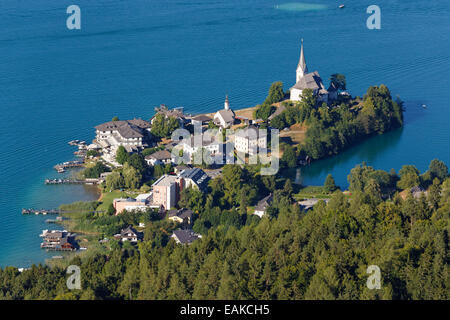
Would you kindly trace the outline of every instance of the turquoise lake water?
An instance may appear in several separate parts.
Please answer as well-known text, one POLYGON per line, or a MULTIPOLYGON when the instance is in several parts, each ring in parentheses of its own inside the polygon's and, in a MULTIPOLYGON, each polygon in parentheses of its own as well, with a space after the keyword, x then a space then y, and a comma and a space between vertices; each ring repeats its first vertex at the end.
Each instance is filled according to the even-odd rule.
POLYGON ((399 169, 404 164, 414 164, 423 172, 434 157, 450 163, 450 100, 449 96, 450 54, 450 4, 449 0, 419 1, 381 0, 375 2, 381 7, 381 30, 366 29, 367 8, 373 1, 357 0, 290 2, 266 0, 199 0, 195 1, 129 0, 52 0, 1 0, 0 5, 0 104, 2 120, 0 135, 2 150, 0 156, 0 266, 13 265, 22 267, 41 262, 53 255, 39 249, 39 232, 50 226, 43 221, 49 217, 21 216, 21 207, 52 208, 66 202, 95 199, 98 195, 91 189, 80 186, 43 186, 43 179, 58 176, 52 168, 54 164, 72 159, 73 148, 66 143, 73 139, 93 140, 94 126, 117 115, 122 119, 134 117, 150 118, 156 105, 184 106, 187 112, 212 112, 223 106, 225 94, 230 95, 231 108, 238 109, 252 106, 264 100, 271 82, 282 80, 286 89, 294 84, 299 52, 300 39, 304 37, 306 59, 310 71, 318 70, 324 80, 337 71, 346 75, 349 89, 353 95, 363 95, 370 85, 383 83, 406 102, 405 128, 373 138, 332 158, 317 162, 302 171, 305 184, 322 184, 327 174, 332 173, 339 185, 346 186, 349 170, 362 161, 381 169, 399 169), (74 3, 81 7, 82 30, 66 29, 66 8, 74 3), (346 9, 336 8, 344 2, 346 9))

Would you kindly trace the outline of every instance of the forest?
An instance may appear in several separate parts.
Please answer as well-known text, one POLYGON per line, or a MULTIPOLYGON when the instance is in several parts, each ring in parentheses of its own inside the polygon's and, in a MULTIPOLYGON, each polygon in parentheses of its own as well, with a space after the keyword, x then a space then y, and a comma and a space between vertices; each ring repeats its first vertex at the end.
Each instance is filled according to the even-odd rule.
MULTIPOLYGON (((75 257, 67 264, 80 266, 82 290, 68 290, 66 269, 59 266, 35 265, 22 272, 10 266, 0 270, 0 299, 284 299, 449 299, 450 289, 448 244, 450 203, 450 180, 447 166, 441 161, 433 159, 427 171, 421 174, 414 166, 404 166, 399 172, 378 170, 364 164, 354 167, 348 177, 350 194, 335 188, 329 202, 320 201, 310 210, 305 213, 293 199, 293 188, 289 179, 256 178, 257 174, 251 167, 225 166, 222 180, 212 179, 207 195, 187 189, 182 197, 182 205, 193 209, 197 216, 195 227, 204 237, 187 246, 178 245, 169 237, 167 221, 157 219, 146 224, 143 241, 136 246, 113 246, 106 254, 97 254, 84 258, 75 257), (244 209, 258 195, 273 191, 274 200, 266 215, 262 218, 247 214, 244 209), (381 271, 381 289, 370 289, 366 286, 368 265, 378 265, 381 271), (418 194, 411 191, 413 186, 422 188, 418 194)), ((332 184, 328 177, 325 186, 332 184)))
POLYGON ((320 104, 311 91, 307 89, 302 93, 303 97, 301 102, 288 104, 283 112, 272 119, 270 125, 275 128, 282 130, 296 123, 307 125, 306 137, 305 141, 297 147, 297 153, 302 158, 308 156, 313 159, 317 159, 337 154, 340 151, 372 135, 381 134, 399 127, 403 126, 403 102, 399 99, 393 100, 389 89, 384 85, 370 87, 362 99, 353 99, 347 96, 341 97, 330 106, 325 103, 320 104))

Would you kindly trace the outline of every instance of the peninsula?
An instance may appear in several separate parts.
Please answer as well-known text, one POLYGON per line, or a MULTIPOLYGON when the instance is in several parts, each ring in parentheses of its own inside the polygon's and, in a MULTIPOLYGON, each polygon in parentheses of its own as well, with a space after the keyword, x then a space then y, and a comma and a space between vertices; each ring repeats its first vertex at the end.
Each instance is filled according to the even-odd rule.
MULTIPOLYGON (((187 115, 182 108, 157 107, 155 115, 147 121, 142 119, 121 120, 117 117, 95 127, 95 138, 91 144, 70 142, 80 147, 76 154, 83 157, 83 169, 67 181, 96 183, 103 193, 99 200, 61 205, 57 212, 61 217, 50 222, 62 224, 66 231, 45 231, 43 248, 67 251, 66 258, 49 261, 49 266, 40 266, 21 272, 12 269, 13 277, 0 271, 0 280, 12 288, 14 280, 31 274, 53 274, 53 281, 45 284, 45 298, 68 299, 275 299, 358 298, 362 299, 440 297, 448 291, 443 281, 436 287, 420 290, 422 282, 407 272, 428 271, 432 262, 444 260, 444 253, 438 250, 447 235, 450 181, 446 164, 436 159, 431 162, 428 171, 421 173, 413 165, 405 165, 399 172, 378 170, 365 164, 356 166, 348 175, 349 189, 343 191, 329 174, 322 186, 305 186, 294 183, 280 172, 275 175, 261 175, 262 164, 194 164, 190 160, 197 156, 222 156, 220 144, 232 142, 236 151, 250 156, 256 150, 271 148, 268 137, 242 134, 250 129, 277 129, 281 131, 281 169, 308 165, 312 161, 337 154, 342 150, 372 136, 403 126, 403 102, 393 100, 387 86, 371 86, 363 97, 354 97, 348 92, 345 76, 337 73, 330 76, 330 85, 326 88, 318 72, 309 72, 302 41, 294 85, 284 92, 282 82, 273 82, 264 102, 254 108, 234 109, 227 95, 223 107, 211 114, 187 115), (387 286, 382 291, 368 291, 360 284, 363 272, 361 268, 374 260, 395 277, 385 279, 387 286), (71 292, 56 285, 63 278, 64 270, 69 264, 82 266, 82 276, 90 279, 81 292, 71 292), (192 144, 190 138, 178 142, 170 140, 174 130, 181 128, 193 133, 193 127, 201 127, 202 139, 200 145, 192 144), (209 129, 216 129, 222 134, 228 129, 236 129, 229 142, 202 135, 209 129), (174 162, 174 147, 189 160, 180 164, 174 162), (417 252, 429 252, 426 256, 417 252)), ((27 292, 12 292, 15 299, 43 297, 33 291, 37 284, 33 275, 27 292)), ((435 268, 427 281, 446 272, 442 264, 434 263, 435 268)), ((58 172, 72 168, 72 162, 57 167, 58 172)), ((25 209, 24 213, 41 212, 25 209)))

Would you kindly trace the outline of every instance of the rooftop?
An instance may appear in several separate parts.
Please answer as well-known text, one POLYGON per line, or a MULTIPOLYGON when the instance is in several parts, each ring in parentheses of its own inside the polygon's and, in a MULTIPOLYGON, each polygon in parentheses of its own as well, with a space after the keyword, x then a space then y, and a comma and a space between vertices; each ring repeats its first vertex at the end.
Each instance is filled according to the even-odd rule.
POLYGON ((122 137, 127 138, 142 138, 144 135, 144 129, 150 128, 151 124, 145 120, 139 119, 131 119, 133 120, 115 121, 110 121, 99 125, 94 128, 100 131, 117 131, 122 137))
POLYGON ((223 119, 226 123, 233 123, 234 121, 235 116, 234 112, 230 109, 222 109, 217 112, 223 119))
MULTIPOLYGON (((251 125, 243 129, 241 129, 236 131, 235 136, 237 136, 247 138, 257 138, 259 135, 259 128, 253 125, 251 125)), ((263 137, 267 135, 263 133, 265 132, 264 130, 260 137, 263 137)))
POLYGON ((209 180, 210 180, 209 176, 202 170, 199 168, 194 168, 190 169, 182 170, 179 176, 185 179, 190 179, 202 190, 206 188, 209 180))
POLYGON ((322 80, 318 72, 314 70, 314 72, 306 74, 302 77, 299 80, 293 87, 293 88, 301 90, 308 89, 316 90, 318 89, 327 91, 326 90, 322 82, 322 80))
POLYGON ((193 214, 192 210, 184 208, 178 210, 176 209, 170 210, 168 214, 169 217, 172 217, 177 216, 181 218, 181 219, 190 218, 191 218, 193 214))
POLYGON ((181 230, 176 230, 173 232, 173 236, 175 236, 181 244, 189 244, 198 239, 202 236, 195 233, 191 230, 187 229, 188 230, 183 230, 179 229, 181 230))
POLYGON ((151 159, 162 160, 171 159, 172 157, 171 153, 167 150, 160 150, 146 156, 145 159, 151 159))
POLYGON ((269 194, 269 195, 260 200, 255 208, 256 211, 265 211, 270 205, 272 203, 273 197, 272 193, 269 194))
POLYGON ((158 186, 169 186, 176 182, 177 180, 177 176, 167 175, 163 175, 152 185, 153 187, 158 186))
POLYGON ((198 116, 194 116, 191 120, 195 121, 199 121, 204 122, 211 121, 212 119, 211 117, 204 115, 196 115, 198 116))

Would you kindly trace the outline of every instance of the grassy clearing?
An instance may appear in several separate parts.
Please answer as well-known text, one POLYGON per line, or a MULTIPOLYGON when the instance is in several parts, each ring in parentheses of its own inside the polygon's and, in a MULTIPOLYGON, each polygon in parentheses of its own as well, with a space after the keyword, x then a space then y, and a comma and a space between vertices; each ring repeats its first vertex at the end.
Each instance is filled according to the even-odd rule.
POLYGON ((292 145, 295 145, 300 144, 305 140, 306 134, 307 129, 305 125, 297 124, 295 124, 290 127, 288 131, 282 130, 280 132, 280 137, 282 141, 292 145))
POLYGON ((115 190, 111 192, 103 192, 99 202, 100 202, 100 204, 97 209, 99 211, 107 211, 110 204, 112 204, 114 199, 119 198, 125 198, 129 197, 134 198, 136 197, 138 193, 134 192, 126 191, 115 190))
POLYGON ((323 186, 306 186, 308 187, 301 188, 294 196, 295 200, 300 200, 312 198, 324 199, 332 197, 331 196, 331 194, 326 192, 325 191, 323 186))

